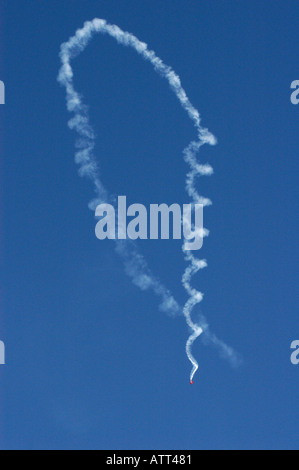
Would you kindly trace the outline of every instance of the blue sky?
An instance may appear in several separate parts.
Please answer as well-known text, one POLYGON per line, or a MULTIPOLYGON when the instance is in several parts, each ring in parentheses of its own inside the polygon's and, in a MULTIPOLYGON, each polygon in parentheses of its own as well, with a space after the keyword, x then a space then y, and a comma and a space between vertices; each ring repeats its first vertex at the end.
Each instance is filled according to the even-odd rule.
MULTIPOLYGON (((211 0, 37 1, 1 0, 2 44, 1 78, 6 84, 6 106, 1 108, 2 152, 1 167, 3 269, 1 275, 2 308, 0 338, 6 343, 7 365, 0 370, 2 411, 1 449, 197 449, 298 448, 298 369, 290 363, 290 343, 298 337, 298 182, 299 108, 290 104, 290 83, 298 78, 298 2, 211 0), (190 365, 183 351, 188 333, 183 317, 170 318, 158 311, 158 300, 149 293, 139 291, 125 275, 112 243, 98 241, 94 234, 95 220, 86 205, 94 195, 89 182, 79 178, 73 159, 75 135, 68 130, 64 91, 57 83, 59 47, 88 19, 104 18, 146 41, 179 75, 192 103, 200 110, 204 124, 218 137, 218 146, 203 149, 202 157, 214 166, 215 176, 199 180, 200 192, 213 200, 213 206, 205 211, 205 225, 212 231, 201 252, 210 265, 193 280, 206 297, 201 307, 214 332, 242 355, 244 365, 235 371, 218 353, 198 340, 193 351, 201 364, 193 388, 189 384, 190 365)), ((90 117, 98 137, 96 150, 104 183, 111 193, 127 196, 132 203, 189 203, 184 187, 186 168, 181 152, 196 133, 168 87, 134 52, 120 47, 109 38, 98 37, 74 63, 76 88, 81 91, 90 107, 90 117)), ((185 266, 179 241, 147 241, 139 244, 153 271, 182 303, 187 299, 179 281, 185 266)))

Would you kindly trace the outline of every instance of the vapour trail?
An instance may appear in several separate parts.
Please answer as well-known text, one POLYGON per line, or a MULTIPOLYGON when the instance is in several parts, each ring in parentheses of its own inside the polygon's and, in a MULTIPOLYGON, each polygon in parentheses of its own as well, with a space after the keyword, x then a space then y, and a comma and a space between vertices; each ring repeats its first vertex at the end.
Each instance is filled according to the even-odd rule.
MULTIPOLYGON (((121 45, 131 47, 146 61, 150 62, 157 73, 167 80, 174 93, 196 128, 198 140, 191 143, 184 151, 184 158, 190 169, 186 179, 186 190, 193 202, 205 206, 211 205, 211 201, 198 193, 195 186, 197 176, 211 175, 214 171, 209 164, 200 164, 195 157, 203 144, 216 145, 216 139, 209 131, 201 126, 201 120, 199 112, 191 103, 181 83, 179 76, 156 55, 154 51, 148 49, 147 45, 131 34, 122 30, 118 26, 108 24, 105 20, 97 19, 85 23, 83 28, 78 30, 67 42, 62 44, 60 54, 62 65, 59 73, 58 80, 66 89, 67 110, 74 114, 69 123, 69 127, 77 132, 79 137, 76 143, 78 150, 75 155, 75 160, 79 167, 79 174, 90 179, 94 186, 96 197, 89 205, 90 209, 94 210, 98 204, 107 202, 111 199, 100 178, 98 166, 94 155, 95 135, 89 121, 87 108, 81 97, 74 88, 71 61, 83 51, 95 34, 101 33, 111 36, 121 45)), ((180 312, 180 307, 169 291, 153 275, 149 269, 144 257, 137 252, 135 245, 128 241, 116 240, 116 251, 123 258, 127 275, 131 278, 133 283, 143 290, 151 289, 162 301, 160 307, 163 311, 174 314, 180 312)), ((191 253, 186 251, 183 245, 186 260, 190 263, 183 276, 182 281, 184 287, 189 295, 189 299, 183 308, 183 312, 191 332, 186 344, 186 353, 193 367, 190 377, 191 383, 199 365, 192 354, 191 349, 195 339, 203 333, 209 331, 204 316, 202 320, 203 328, 192 321, 191 314, 195 305, 201 302, 203 295, 191 286, 191 278, 201 269, 207 266, 206 262, 195 258, 191 253)), ((211 342, 219 347, 223 354, 230 358, 229 352, 234 356, 234 352, 214 336, 209 335, 211 342)), ((204 235, 208 235, 208 231, 204 231, 204 235)))

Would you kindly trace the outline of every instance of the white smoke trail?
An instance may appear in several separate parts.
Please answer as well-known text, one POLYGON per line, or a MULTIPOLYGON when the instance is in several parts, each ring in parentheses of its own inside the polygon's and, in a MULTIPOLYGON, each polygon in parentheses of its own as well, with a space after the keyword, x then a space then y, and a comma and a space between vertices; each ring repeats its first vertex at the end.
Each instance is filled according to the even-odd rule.
MULTIPOLYGON (((101 203, 108 202, 111 198, 100 179, 98 167, 94 154, 95 140, 95 134, 89 123, 87 108, 84 104, 81 97, 76 91, 73 84, 73 71, 71 67, 71 60, 83 51, 95 32, 107 32, 116 34, 119 31, 117 27, 109 26, 104 20, 95 20, 92 22, 87 22, 83 29, 77 31, 75 36, 71 38, 67 43, 62 44, 60 56, 62 62, 62 66, 59 73, 58 80, 66 89, 67 110, 73 113, 73 117, 69 122, 69 127, 77 132, 79 136, 76 142, 76 146, 78 150, 75 155, 75 160, 79 167, 79 174, 88 178, 92 181, 97 198, 89 203, 89 208, 93 210, 101 203)), ((143 256, 138 253, 134 245, 126 241, 118 240, 116 247, 118 254, 123 258, 127 275, 131 278, 133 283, 143 290, 151 290, 162 299, 160 309, 171 314, 175 314, 179 312, 180 308, 175 300, 168 290, 152 275, 143 256)))
MULTIPOLYGON (((143 42, 130 33, 122 31, 118 26, 108 24, 105 20, 97 19, 85 23, 83 28, 78 30, 66 43, 62 44, 60 55, 62 65, 59 73, 58 80, 66 89, 67 110, 73 114, 73 118, 69 122, 69 127, 77 132, 79 137, 76 143, 78 150, 74 158, 79 167, 79 174, 90 179, 94 186, 96 197, 89 205, 90 209, 94 210, 97 205, 108 201, 110 197, 100 180, 98 168, 94 155, 95 139, 94 132, 89 123, 87 109, 73 85, 73 71, 70 62, 84 50, 94 35, 98 33, 106 34, 112 37, 121 45, 131 47, 146 61, 150 62, 158 74, 167 80, 174 93, 196 128, 199 140, 192 142, 184 151, 184 159, 191 168, 186 178, 186 189, 193 202, 207 206, 211 204, 210 200, 199 195, 195 187, 195 181, 198 176, 210 175, 214 172, 210 165, 197 163, 196 155, 203 144, 215 145, 217 139, 206 129, 201 126, 201 121, 199 112, 191 103, 181 84, 179 76, 168 66, 143 42)), ((126 273, 131 278, 133 283, 143 290, 151 289, 158 296, 162 299, 161 310, 171 313, 179 313, 180 307, 171 294, 151 273, 143 256, 138 253, 134 245, 128 241, 116 240, 116 250, 124 261, 126 273)), ((202 319, 205 328, 194 323, 191 318, 192 311, 196 304, 201 302, 203 295, 191 286, 191 278, 201 269, 207 266, 206 262, 197 259, 183 248, 186 260, 191 263, 187 268, 182 279, 183 285, 190 297, 183 309, 186 321, 191 330, 186 346, 187 355, 193 366, 190 378, 192 383, 198 364, 191 352, 191 348, 196 338, 207 330, 206 321, 202 319)), ((229 356, 235 353, 228 347, 214 336, 211 341, 229 356)), ((204 231, 204 235, 208 235, 208 231, 204 231)))
POLYGON ((203 294, 199 292, 195 289, 191 287, 190 282, 192 277, 201 269, 207 267, 207 262, 204 260, 199 260, 194 257, 190 252, 185 252, 185 260, 191 263, 186 269, 182 279, 183 285, 190 297, 184 307, 184 314, 186 321, 192 332, 186 344, 186 352, 189 359, 193 366, 190 376, 190 382, 193 383, 193 378, 198 368, 198 364, 191 352, 191 349, 194 342, 203 332, 203 328, 194 323, 191 318, 191 313, 195 306, 196 305, 201 302, 203 298, 203 294))

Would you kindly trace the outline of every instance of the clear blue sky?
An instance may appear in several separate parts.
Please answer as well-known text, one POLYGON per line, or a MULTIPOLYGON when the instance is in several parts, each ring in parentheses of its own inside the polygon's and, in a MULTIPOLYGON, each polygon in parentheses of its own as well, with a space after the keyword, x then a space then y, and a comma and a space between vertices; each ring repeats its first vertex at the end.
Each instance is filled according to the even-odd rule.
MULTIPOLYGON (((298 388, 299 368, 290 364, 290 343, 298 337, 298 186, 299 108, 290 104, 290 83, 299 77, 298 47, 299 1, 175 0, 1 1, 2 41, 1 79, 6 82, 6 106, 0 108, 5 137, 2 149, 2 215, 4 259, 1 277, 2 312, 0 338, 6 342, 7 365, 0 370, 2 406, 1 449, 197 449, 298 448, 298 388), (189 97, 202 114, 203 122, 218 138, 218 147, 204 149, 204 157, 214 165, 215 176, 199 180, 201 192, 215 204, 204 212, 206 225, 212 232, 201 253, 210 264, 193 282, 206 294, 202 307, 214 332, 243 355, 243 366, 235 371, 215 351, 198 341, 193 350, 201 365, 193 388, 189 384, 190 365, 184 353, 187 330, 183 318, 170 318, 159 312, 156 298, 135 288, 125 274, 112 242, 100 242, 94 235, 95 220, 86 206, 93 195, 89 183, 79 178, 73 160, 75 135, 68 131, 64 92, 56 81, 59 65, 59 47, 85 20, 102 17, 145 40, 180 76, 189 97)), ((193 127, 166 84, 133 51, 122 48, 110 39, 98 36, 74 64, 76 88, 84 94, 98 138, 96 151, 106 186, 113 194, 125 194, 132 203, 189 203, 184 190, 185 165, 181 151, 195 135, 193 127)), ((182 304, 186 299, 180 280, 184 265, 179 242, 149 241, 140 245, 154 273, 171 289, 182 304)))

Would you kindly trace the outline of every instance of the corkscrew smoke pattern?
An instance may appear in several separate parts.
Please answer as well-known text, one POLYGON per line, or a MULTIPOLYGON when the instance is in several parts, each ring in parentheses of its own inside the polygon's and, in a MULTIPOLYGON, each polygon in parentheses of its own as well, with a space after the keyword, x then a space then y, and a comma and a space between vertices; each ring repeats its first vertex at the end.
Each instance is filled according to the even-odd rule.
MULTIPOLYGON (((190 169, 186 177, 186 191, 194 204, 211 205, 210 199, 202 196, 196 190, 196 177, 213 175, 213 168, 208 164, 202 164, 198 162, 196 156, 202 146, 206 144, 215 145, 217 140, 209 131, 201 126, 201 118, 199 112, 191 103, 181 83, 179 76, 168 66, 143 42, 130 33, 125 32, 115 25, 108 24, 105 20, 96 18, 92 21, 86 22, 82 29, 78 29, 75 35, 61 45, 60 57, 62 64, 57 81, 66 88, 67 110, 74 115, 69 122, 70 129, 75 130, 79 137, 76 143, 77 150, 75 160, 79 167, 80 176, 88 178, 93 184, 96 197, 88 206, 94 211, 98 204, 107 202, 111 199, 99 176, 98 165, 94 155, 95 139, 95 134, 89 122, 88 112, 80 94, 74 89, 71 61, 79 55, 86 47, 95 34, 106 34, 112 37, 120 44, 127 47, 131 47, 146 61, 151 63, 155 71, 168 81, 170 87, 193 123, 197 133, 197 139, 189 144, 184 151, 184 158, 190 169)), ((228 346, 211 333, 205 319, 201 316, 201 325, 195 323, 191 317, 194 307, 202 301, 204 295, 191 286, 191 279, 199 270, 207 266, 206 261, 198 259, 183 247, 184 256, 188 264, 182 279, 182 283, 190 298, 182 309, 169 291, 151 272, 144 257, 138 252, 136 247, 131 241, 116 240, 116 250, 124 262, 126 274, 131 278, 133 283, 143 290, 151 289, 161 300, 160 310, 176 315, 182 310, 191 333, 186 343, 186 353, 192 365, 190 377, 191 384, 199 365, 192 353, 192 344, 204 331, 207 339, 219 349, 222 355, 228 358, 234 366, 239 360, 237 354, 228 346)), ((204 230, 204 236, 208 236, 208 231, 204 230)))

